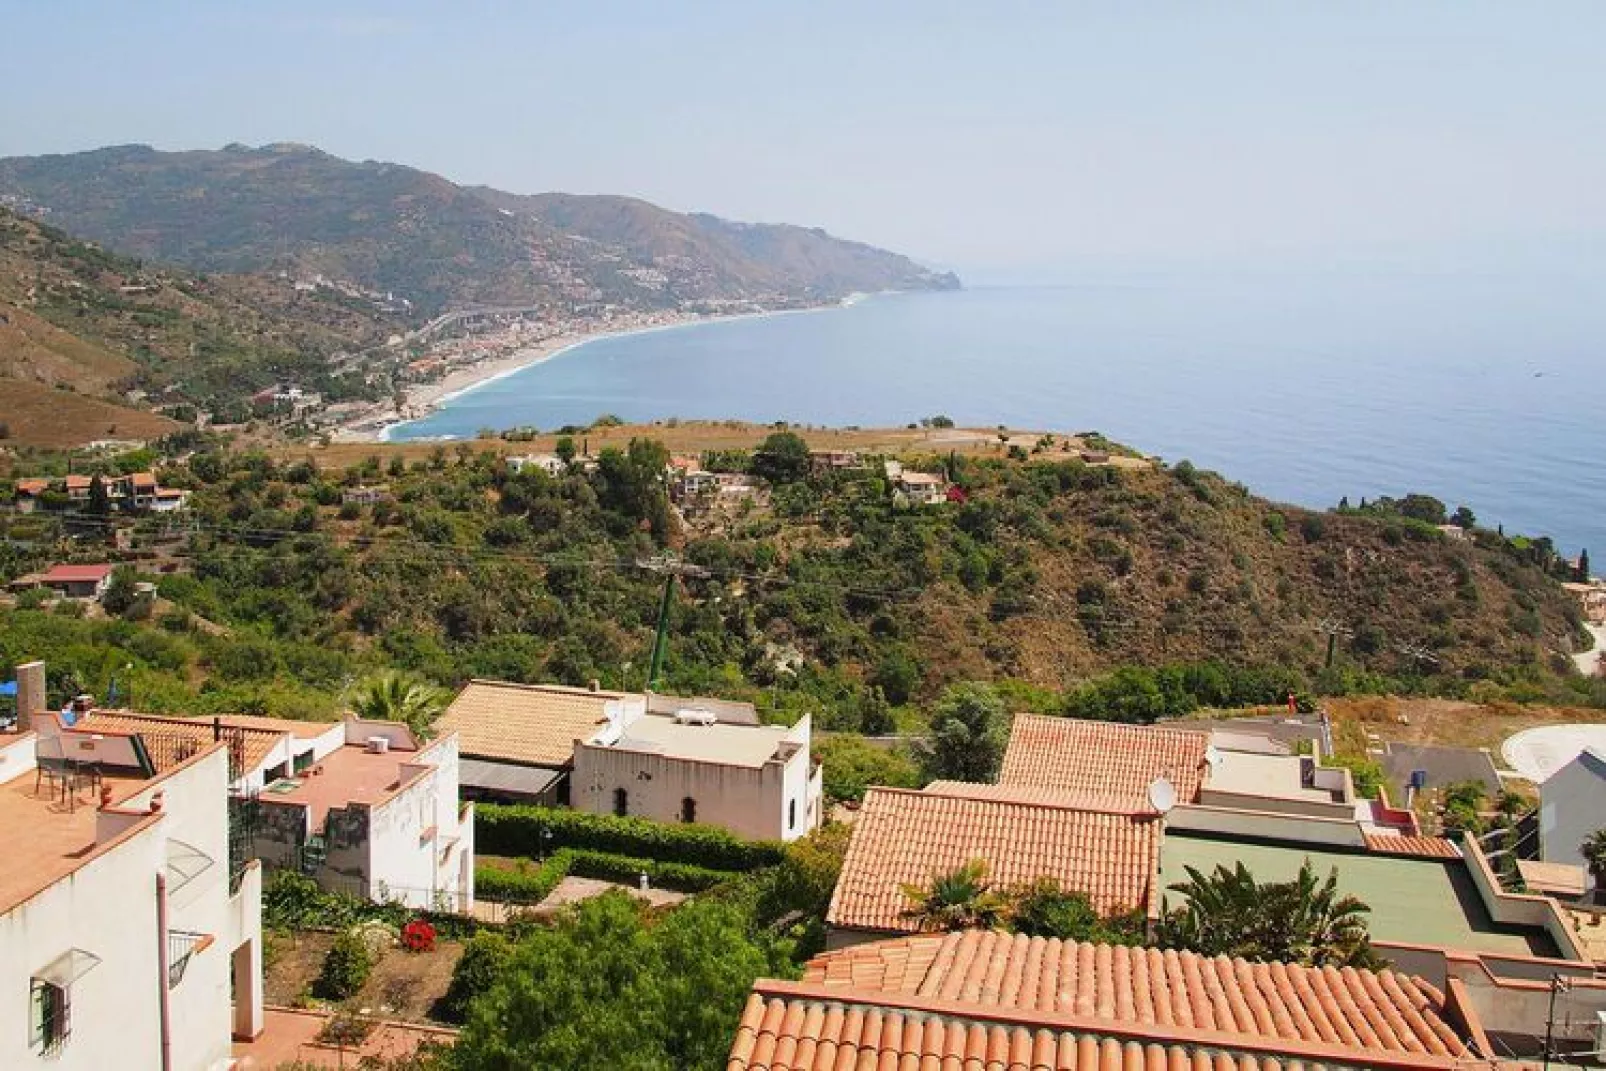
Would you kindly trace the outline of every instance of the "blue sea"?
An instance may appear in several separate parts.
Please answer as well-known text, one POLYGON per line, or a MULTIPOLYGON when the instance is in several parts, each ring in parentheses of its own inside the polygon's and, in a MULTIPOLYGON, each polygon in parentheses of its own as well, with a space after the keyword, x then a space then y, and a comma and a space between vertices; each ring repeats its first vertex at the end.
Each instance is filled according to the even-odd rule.
POLYGON ((392 429, 392 438, 471 437, 483 428, 583 424, 606 412, 634 422, 679 417, 865 426, 898 425, 942 413, 965 425, 1101 432, 1148 452, 1213 468, 1273 499, 1311 506, 1418 491, 1473 508, 1482 524, 1553 537, 1562 549, 1593 548, 1606 561, 1606 290, 1594 277, 1400 274, 1316 274, 1134 279, 1049 287, 978 287, 959 292, 880 295, 843 308, 736 320, 598 340, 459 396, 425 419, 392 429))

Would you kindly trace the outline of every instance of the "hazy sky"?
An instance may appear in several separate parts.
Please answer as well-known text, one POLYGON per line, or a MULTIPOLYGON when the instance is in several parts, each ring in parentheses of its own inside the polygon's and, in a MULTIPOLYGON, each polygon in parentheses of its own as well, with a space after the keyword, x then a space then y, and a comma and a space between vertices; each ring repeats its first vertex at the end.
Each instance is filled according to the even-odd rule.
POLYGON ((343 156, 393 160, 523 193, 549 189, 637 194, 675 208, 818 225, 962 269, 1019 269, 1208 258, 1334 258, 1466 249, 1490 257, 1606 245, 1606 3, 1446 0, 1234 3, 907 2, 558 2, 216 2, 0 0, 7 49, 0 70, 0 155, 58 152, 133 141, 174 149, 301 140, 343 156))

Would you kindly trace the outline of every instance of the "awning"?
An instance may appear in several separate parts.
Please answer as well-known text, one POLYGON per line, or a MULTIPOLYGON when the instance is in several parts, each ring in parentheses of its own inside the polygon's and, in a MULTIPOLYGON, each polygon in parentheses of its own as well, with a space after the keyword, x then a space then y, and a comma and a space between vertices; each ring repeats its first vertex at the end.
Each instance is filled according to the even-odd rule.
POLYGON ((167 870, 173 882, 169 889, 170 895, 188 884, 214 864, 214 860, 196 847, 177 838, 169 838, 167 844, 167 870))
POLYGON ((459 780, 462 787, 488 792, 536 797, 548 790, 565 775, 566 771, 494 762, 480 759, 462 758, 459 764, 459 780))
POLYGON ((62 989, 67 988, 90 971, 101 962, 100 957, 81 949, 74 948, 64 953, 32 975, 35 980, 42 981, 62 989))

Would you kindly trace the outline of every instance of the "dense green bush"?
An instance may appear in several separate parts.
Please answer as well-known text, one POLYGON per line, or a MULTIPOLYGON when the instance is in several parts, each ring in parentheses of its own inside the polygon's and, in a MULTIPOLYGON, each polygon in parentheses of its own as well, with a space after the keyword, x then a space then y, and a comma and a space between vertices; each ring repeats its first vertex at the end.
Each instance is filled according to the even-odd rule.
POLYGON ((476 812, 477 848, 485 854, 535 858, 564 847, 704 867, 715 870, 740 871, 772 865, 781 859, 781 847, 773 842, 747 842, 720 828, 696 824, 672 825, 637 817, 620 817, 523 805, 480 804, 476 812))
POLYGON ((525 864, 513 869, 498 866, 482 865, 476 869, 476 893, 482 899, 534 905, 549 895, 566 876, 573 875, 635 886, 644 872, 652 886, 687 892, 700 892, 737 877, 736 872, 700 867, 696 865, 580 849, 565 848, 558 850, 538 866, 532 867, 525 864))
POLYGON ((463 953, 454 969, 451 981, 439 1007, 440 1014, 450 1022, 462 1023, 473 1000, 491 988, 511 961, 516 945, 503 933, 487 931, 475 935, 466 942, 463 953))
POLYGON ((367 981, 373 966, 373 958, 366 944, 356 932, 348 930, 338 935, 326 956, 320 973, 314 984, 315 995, 329 1000, 345 1000, 355 995, 367 981))

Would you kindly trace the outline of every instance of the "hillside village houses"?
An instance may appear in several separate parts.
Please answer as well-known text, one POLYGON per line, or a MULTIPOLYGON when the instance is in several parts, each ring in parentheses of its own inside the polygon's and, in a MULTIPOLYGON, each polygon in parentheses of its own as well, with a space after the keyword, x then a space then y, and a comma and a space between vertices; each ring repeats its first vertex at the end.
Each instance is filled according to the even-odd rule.
POLYGON ((448 732, 422 743, 404 725, 351 718, 335 723, 301 722, 241 715, 199 720, 93 709, 82 702, 63 711, 35 713, 30 721, 42 754, 53 754, 102 770, 126 770, 152 777, 214 742, 227 742, 234 765, 228 791, 251 803, 250 839, 254 855, 269 868, 297 869, 330 890, 413 907, 469 911, 474 901, 473 804, 459 802, 457 739, 448 732))
MULTIPOLYGON (((227 742, 208 742, 156 771, 125 766, 94 766, 55 749, 40 733, 24 730, 0 735, 0 984, 0 1065, 8 1069, 47 1068, 212 1069, 230 1066, 232 1038, 252 1038, 263 1029, 261 866, 234 850, 228 796, 234 760, 227 742)), ((19 710, 43 707, 43 672, 19 673, 19 710)))
POLYGON ((806 715, 790 728, 760 725, 752 705, 706 699, 476 680, 465 686, 438 723, 440 729, 461 735, 464 790, 471 798, 563 804, 600 814, 635 815, 665 822, 696 822, 720 826, 747 838, 792 841, 818 826, 823 819, 823 774, 810 751, 811 721, 806 715))
POLYGON ((856 1066, 888 1066, 925 1057, 1010 1068, 1200 1066, 1229 1054, 1235 1067, 1310 1065, 1454 1067, 1473 1061, 1540 1054, 1548 1043, 1579 1053, 1606 1039, 1606 987, 1573 919, 1551 897, 1506 889, 1477 839, 1423 836, 1411 812, 1356 797, 1349 774, 1252 732, 1113 724, 1018 714, 996 785, 937 782, 920 791, 873 788, 866 794, 827 913, 827 952, 806 966, 803 982, 758 981, 731 1049, 731 1068, 813 1068, 802 1052, 829 1051, 856 1066), (1340 971, 994 933, 925 934, 907 912, 908 890, 977 859, 998 889, 1046 877, 1087 895, 1100 914, 1134 911, 1153 928, 1172 883, 1242 861, 1260 881, 1290 881, 1306 861, 1369 904, 1373 946, 1392 966, 1392 972, 1340 971))
POLYGON ((15 481, 12 508, 19 513, 30 513, 45 506, 51 494, 57 495, 68 508, 80 510, 88 507, 92 501, 94 480, 100 479, 110 508, 128 512, 151 512, 164 513, 181 511, 188 507, 189 492, 183 489, 162 487, 153 473, 141 472, 125 475, 109 475, 98 477, 80 474, 70 474, 59 479, 29 478, 15 481))

